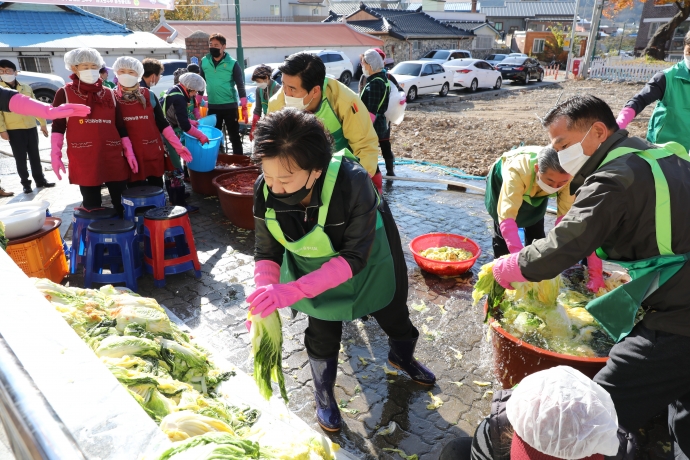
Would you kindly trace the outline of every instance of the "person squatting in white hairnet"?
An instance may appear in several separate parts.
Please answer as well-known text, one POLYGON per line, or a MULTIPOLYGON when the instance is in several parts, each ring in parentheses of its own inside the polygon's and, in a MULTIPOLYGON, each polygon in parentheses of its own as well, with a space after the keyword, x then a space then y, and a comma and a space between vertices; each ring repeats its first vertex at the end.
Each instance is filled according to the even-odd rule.
MULTIPOLYGON (((188 112, 188 106, 197 93, 206 89, 206 82, 200 75, 190 72, 180 75, 179 83, 166 91, 163 101, 163 110, 168 122, 178 137, 184 132, 194 137, 203 144, 209 143, 208 137, 197 128, 198 124, 197 120, 190 120, 188 112)), ((174 166, 174 171, 166 173, 165 184, 172 204, 185 207, 191 213, 198 212, 198 207, 187 205, 185 195, 184 174, 180 157, 166 136, 166 148, 174 166)))
POLYGON ((497 391, 492 401, 491 415, 481 422, 472 438, 457 438, 448 443, 441 453, 439 460, 552 460, 558 459, 617 460, 631 460, 635 459, 636 441, 634 436, 618 426, 617 414, 611 397, 602 387, 577 370, 567 366, 560 366, 537 372, 524 378, 515 389, 497 391))
POLYGON ((148 185, 163 187, 163 174, 167 171, 173 171, 174 167, 166 151, 161 133, 180 158, 188 162, 192 160, 191 154, 181 143, 179 138, 175 133, 166 118, 158 100, 147 88, 140 87, 140 82, 144 72, 143 64, 138 60, 132 57, 120 57, 114 62, 113 69, 118 78, 118 82, 115 92, 132 145, 139 168, 137 172, 131 171, 129 179, 129 186, 148 185))
POLYGON ((126 187, 131 172, 136 174, 139 168, 114 90, 104 87, 99 72, 105 63, 97 50, 90 48, 79 48, 67 52, 64 57, 65 67, 74 73, 69 77, 71 81, 57 91, 53 103, 55 107, 65 104, 83 104, 91 109, 90 114, 83 116, 72 116, 67 119, 55 120, 52 125, 51 146, 51 164, 56 176, 61 179, 60 172, 65 173, 65 167, 62 161, 62 150, 66 136, 69 165, 68 177, 71 184, 79 185, 82 196, 82 206, 87 209, 100 208, 102 203, 101 192, 101 185, 105 183, 109 192, 113 206, 121 217, 124 209, 121 203, 121 196, 126 187))

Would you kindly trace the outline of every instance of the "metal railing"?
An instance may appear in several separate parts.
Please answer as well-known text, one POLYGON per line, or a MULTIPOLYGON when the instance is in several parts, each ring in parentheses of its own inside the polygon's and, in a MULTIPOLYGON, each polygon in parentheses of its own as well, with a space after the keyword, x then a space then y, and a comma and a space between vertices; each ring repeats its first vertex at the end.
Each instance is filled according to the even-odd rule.
POLYGON ((0 334, 0 419, 5 428, 12 449, 17 460, 82 460, 86 457, 79 448, 71 434, 42 394, 7 343, 0 334))

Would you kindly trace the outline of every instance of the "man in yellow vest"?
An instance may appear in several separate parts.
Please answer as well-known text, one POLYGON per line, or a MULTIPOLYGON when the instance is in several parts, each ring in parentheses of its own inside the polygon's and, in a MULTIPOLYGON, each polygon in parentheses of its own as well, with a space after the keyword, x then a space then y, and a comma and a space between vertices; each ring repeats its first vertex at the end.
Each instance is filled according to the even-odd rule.
POLYGON ((348 147, 374 180, 377 188, 381 189, 381 174, 378 167, 379 142, 369 112, 357 94, 334 78, 326 77, 326 67, 317 55, 303 52, 290 55, 279 69, 283 75, 283 87, 269 100, 268 113, 277 111, 285 107, 292 107, 312 113, 321 121, 334 139, 334 152, 348 147))

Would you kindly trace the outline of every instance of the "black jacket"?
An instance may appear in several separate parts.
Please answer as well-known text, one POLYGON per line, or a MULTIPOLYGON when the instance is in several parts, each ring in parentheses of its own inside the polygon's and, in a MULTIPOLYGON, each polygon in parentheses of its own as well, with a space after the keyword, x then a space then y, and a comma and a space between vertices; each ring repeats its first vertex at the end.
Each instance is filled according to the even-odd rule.
POLYGON ((179 85, 175 85, 166 91, 164 102, 165 112, 164 114, 169 124, 174 128, 180 128, 183 132, 188 132, 192 126, 189 120, 188 111, 188 106, 191 101, 184 89, 179 85), (171 94, 173 93, 181 93, 179 94, 171 94))
MULTIPOLYGON (((364 269, 372 249, 375 238, 376 214, 376 195, 369 175, 359 164, 347 159, 343 159, 333 192, 325 225, 325 232, 330 239, 334 249, 349 263, 354 276, 364 269)), ((287 240, 292 241, 298 240, 308 233, 317 223, 318 208, 321 204, 321 192, 325 176, 325 171, 315 183, 310 204, 306 208, 301 205, 289 206, 275 199, 269 195, 266 203, 263 190, 264 182, 263 175, 259 176, 254 188, 255 246, 255 260, 271 260, 281 265, 285 249, 270 233, 265 222, 265 213, 267 204, 276 211, 276 217, 287 240)))
MULTIPOLYGON (((655 216, 655 183, 648 163, 635 154, 622 156, 597 170, 608 152, 622 146, 644 150, 652 146, 640 138, 628 137, 627 131, 619 130, 600 146, 571 182, 571 192, 576 193, 575 202, 560 224, 549 232, 546 238, 535 242, 520 252, 519 263, 523 276, 531 281, 550 279, 601 247, 612 260, 632 261, 646 259, 659 255, 656 239, 655 216)), ((642 320, 648 328, 690 337, 690 264, 686 264, 679 272, 642 304, 650 310, 642 320)), ((672 216, 672 249, 676 255, 690 252, 690 213, 686 212, 690 199, 690 163, 674 155, 658 161, 669 184, 672 216)))
POLYGON ((18 92, 10 89, 4 88, 0 88, 0 111, 6 112, 10 112, 9 105, 10 100, 14 95, 19 94, 18 92))
POLYGON ((666 76, 664 72, 658 72, 653 77, 638 94, 637 94, 626 103, 626 107, 630 107, 634 109, 635 113, 638 114, 644 110, 649 105, 664 98, 666 87, 666 76))

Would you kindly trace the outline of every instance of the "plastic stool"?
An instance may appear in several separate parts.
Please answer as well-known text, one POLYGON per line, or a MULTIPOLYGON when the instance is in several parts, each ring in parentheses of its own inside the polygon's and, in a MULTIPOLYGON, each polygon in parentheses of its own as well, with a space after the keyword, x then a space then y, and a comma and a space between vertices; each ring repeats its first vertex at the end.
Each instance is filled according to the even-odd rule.
POLYGON ((118 219, 117 211, 113 208, 99 208, 92 210, 87 210, 83 208, 75 209, 72 221, 73 222, 72 233, 72 243, 69 252, 70 273, 75 274, 79 264, 84 264, 85 248, 86 250, 85 241, 86 233, 88 225, 97 221, 109 219, 118 219))
POLYGON ((124 220, 130 221, 135 223, 140 240, 143 240, 143 216, 147 210, 165 206, 166 201, 164 192, 162 188, 154 186, 137 186, 125 190, 122 194, 122 203, 124 207, 124 220))
POLYGON ((165 275, 180 273, 194 269, 196 278, 201 278, 200 267, 194 241, 189 218, 187 211, 184 207, 176 206, 169 206, 150 210, 145 214, 144 223, 144 241, 145 245, 144 264, 146 271, 154 275, 154 282, 156 287, 163 287, 165 283, 165 275))
POLYGON ((101 220, 88 225, 86 235, 86 263, 84 283, 86 288, 90 288, 93 282, 108 284, 125 282, 127 288, 137 292, 137 280, 142 274, 142 264, 139 256, 138 239, 135 232, 135 224, 129 221, 115 220, 101 220), (110 273, 102 273, 106 266, 110 268, 110 273))

